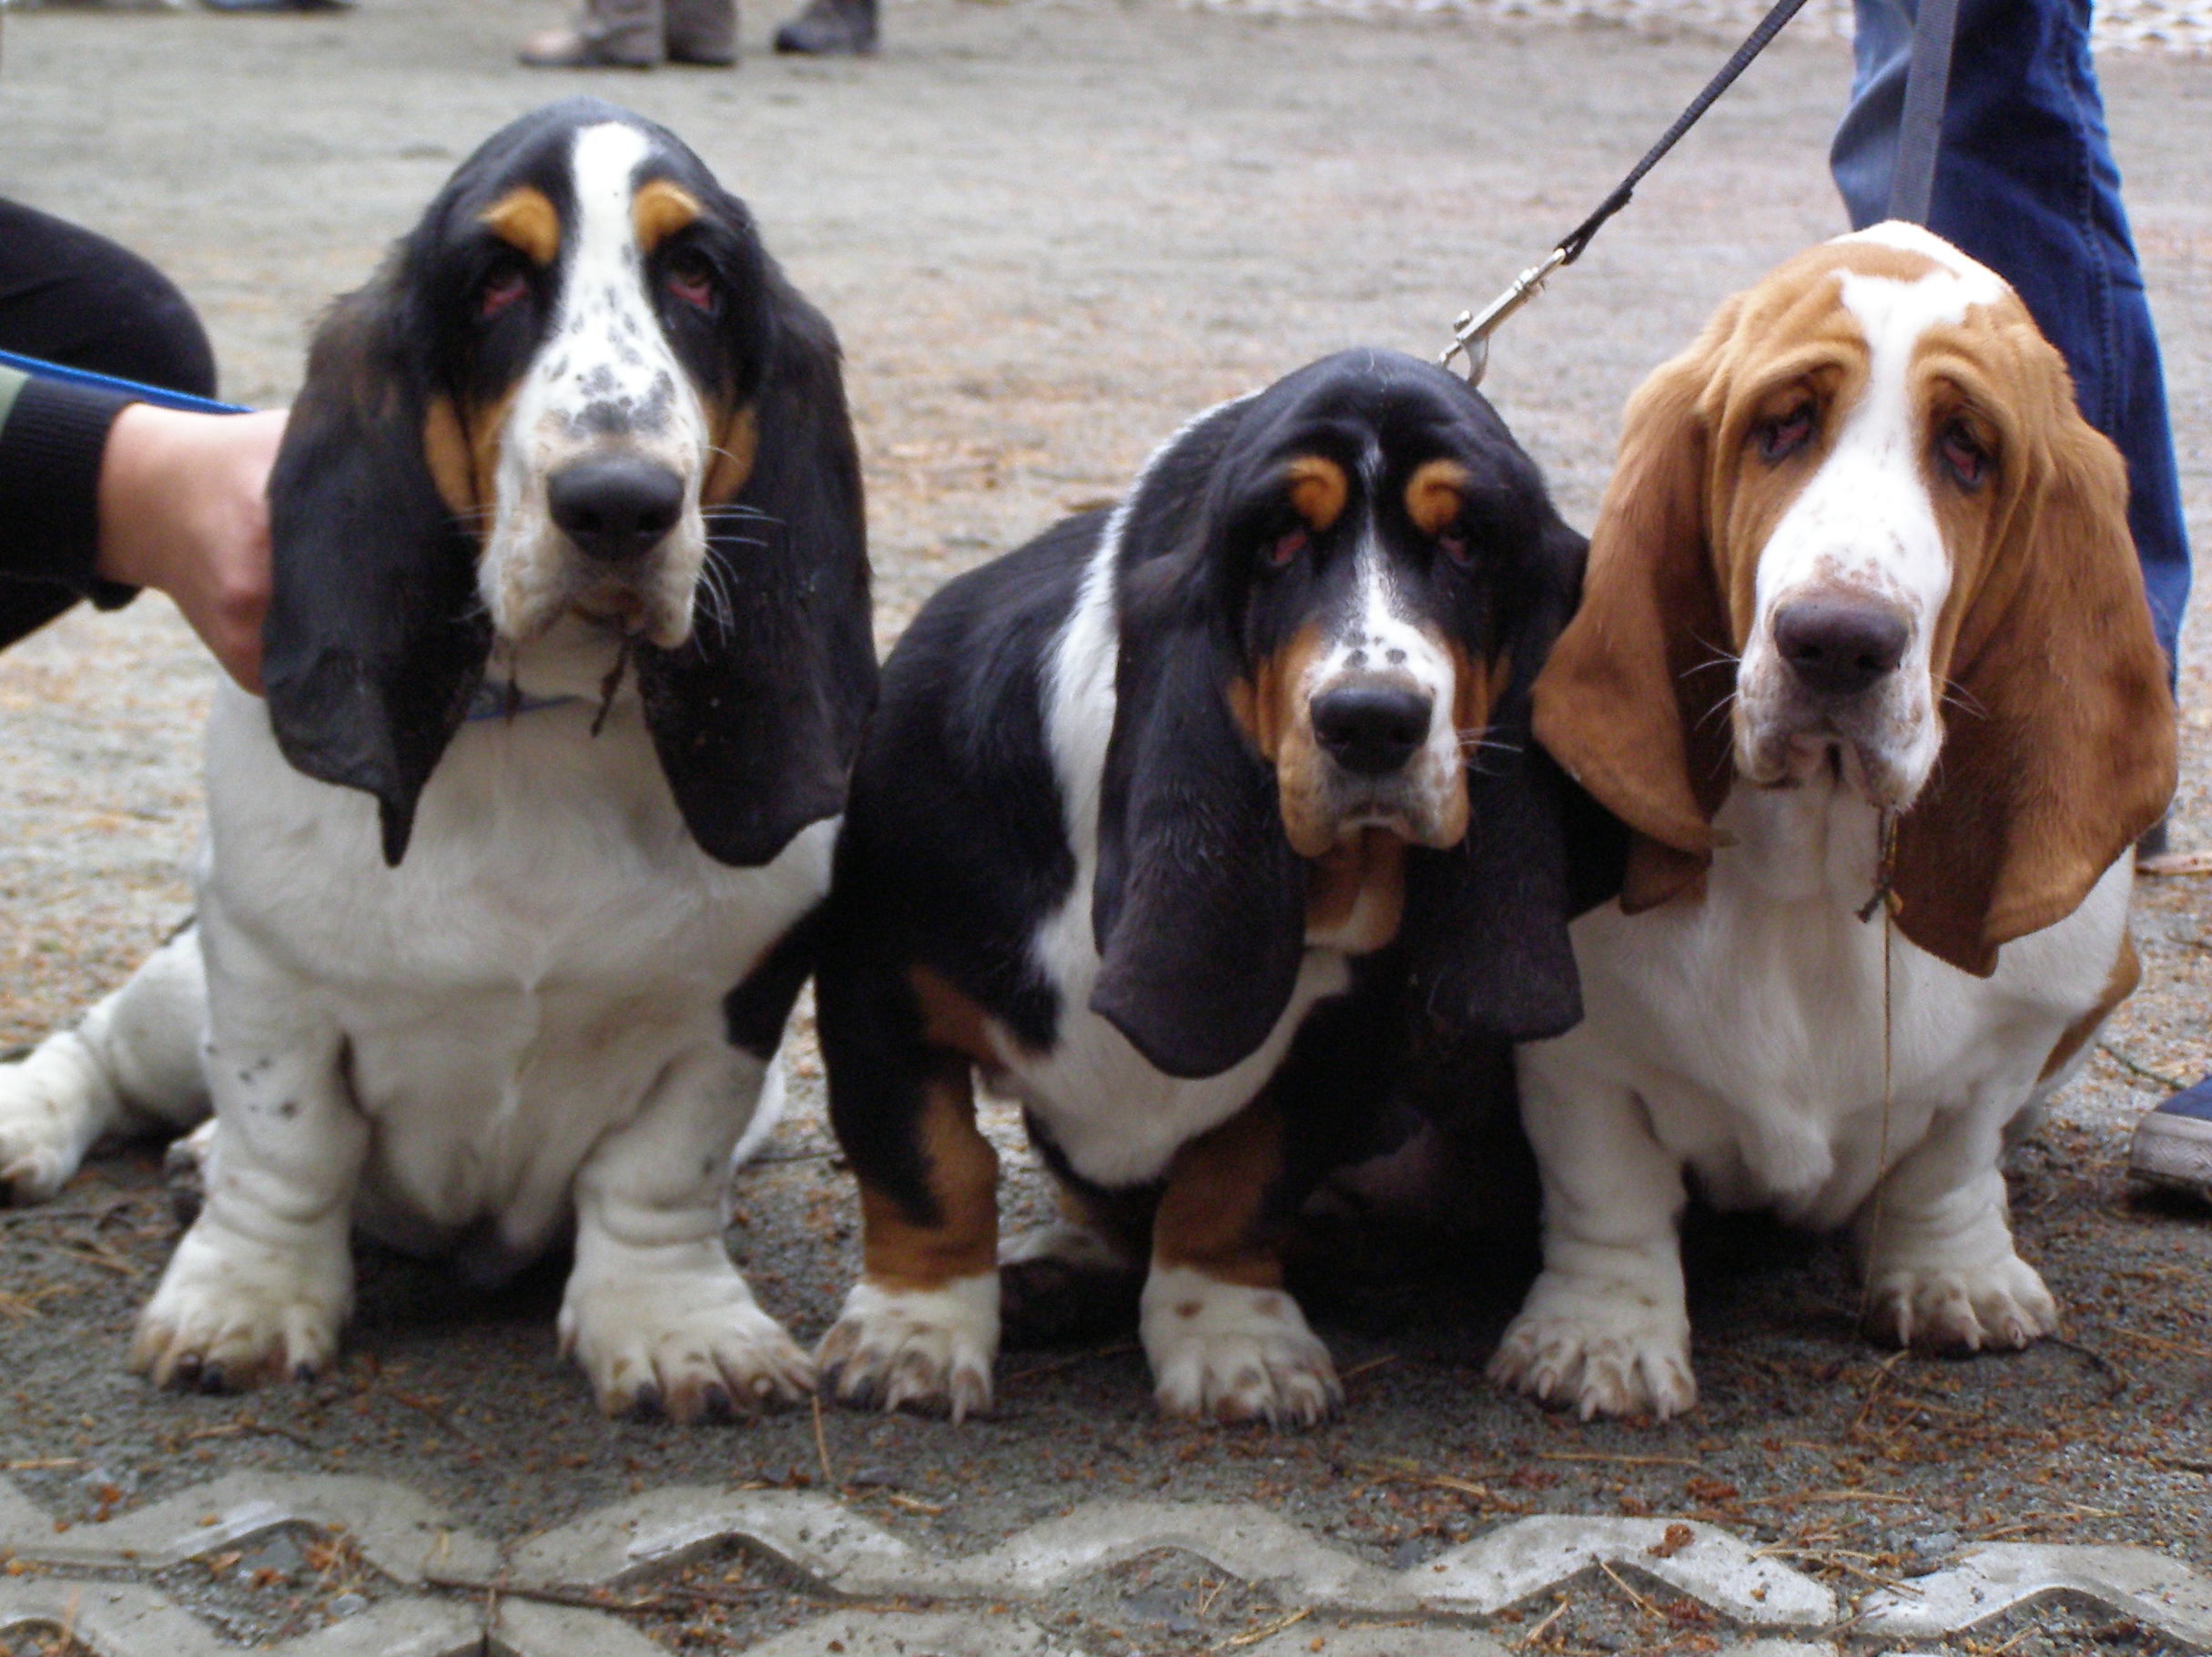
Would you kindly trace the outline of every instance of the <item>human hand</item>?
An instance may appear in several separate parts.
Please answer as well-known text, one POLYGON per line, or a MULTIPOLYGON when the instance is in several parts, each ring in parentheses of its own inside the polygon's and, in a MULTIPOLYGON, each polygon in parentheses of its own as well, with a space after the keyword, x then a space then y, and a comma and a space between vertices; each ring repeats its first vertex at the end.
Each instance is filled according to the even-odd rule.
POLYGON ((135 403, 124 408, 110 428, 98 484, 98 574, 110 580, 166 592, 234 680, 259 695, 262 623, 270 595, 270 550, 266 486, 288 417, 284 411, 239 415, 203 414, 135 403))

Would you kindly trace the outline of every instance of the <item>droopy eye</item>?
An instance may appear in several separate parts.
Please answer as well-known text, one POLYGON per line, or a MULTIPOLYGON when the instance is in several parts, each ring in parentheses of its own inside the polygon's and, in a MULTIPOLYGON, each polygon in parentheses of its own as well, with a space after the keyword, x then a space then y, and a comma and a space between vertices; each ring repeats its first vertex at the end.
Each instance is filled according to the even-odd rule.
POLYGON ((481 320, 488 320, 501 313, 524 296, 529 291, 529 280, 526 273, 518 263, 502 263, 484 279, 478 291, 478 315, 481 320))
POLYGON ((1465 534, 1456 530, 1446 530, 1436 536, 1437 544, 1451 562, 1463 569, 1472 565, 1473 554, 1465 534))
POLYGON ((676 254, 668 263, 664 280, 669 294, 701 310, 712 311, 715 301, 715 275, 709 261, 698 251, 686 249, 676 254))
POLYGON ((1971 491, 1978 486, 1989 466, 1991 457, 1963 421, 1954 420, 1944 428, 1938 440, 1937 449, 1941 465, 1962 487, 1971 491))
POLYGON ((1266 544, 1263 554, 1264 561, 1269 567, 1278 569, 1287 566, 1307 544, 1308 537, 1305 530, 1300 529, 1284 534, 1266 544))
POLYGON ((1770 463, 1777 463, 1802 450, 1811 440, 1815 428, 1814 404, 1808 401, 1797 405, 1784 414, 1760 422, 1754 429, 1754 436, 1760 457, 1770 463))

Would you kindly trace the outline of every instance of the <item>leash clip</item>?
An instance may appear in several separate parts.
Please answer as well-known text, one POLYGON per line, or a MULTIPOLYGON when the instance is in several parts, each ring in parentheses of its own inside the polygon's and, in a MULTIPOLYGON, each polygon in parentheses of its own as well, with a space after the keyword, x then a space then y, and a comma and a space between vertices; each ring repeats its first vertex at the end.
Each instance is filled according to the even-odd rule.
POLYGON ((1565 244, 1556 247, 1543 261, 1522 271, 1508 288, 1477 315, 1463 311, 1453 325, 1453 341, 1438 359, 1439 365, 1449 369, 1454 358, 1464 354, 1466 360, 1466 378, 1470 388, 1478 387, 1487 371, 1490 336, 1502 323, 1540 293, 1548 277, 1569 261, 1568 247, 1565 244))

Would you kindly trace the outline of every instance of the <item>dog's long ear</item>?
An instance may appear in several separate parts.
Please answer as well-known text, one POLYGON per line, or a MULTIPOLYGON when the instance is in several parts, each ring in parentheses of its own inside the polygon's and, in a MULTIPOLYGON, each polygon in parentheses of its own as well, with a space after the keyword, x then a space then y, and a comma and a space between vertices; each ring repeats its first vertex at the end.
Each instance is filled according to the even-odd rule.
POLYGON ((1204 565, 1207 526, 1182 504, 1200 495, 1238 422, 1233 404, 1196 423, 1152 463, 1119 526, 1121 585, 1115 717, 1101 774, 1092 921, 1101 964, 1090 1003, 1161 1071, 1184 1079, 1219 1075, 1263 1043, 1290 1001, 1304 953, 1306 869, 1284 835, 1276 777, 1233 718, 1230 697, 1239 667, 1204 565))
POLYGON ((1530 689, 1572 610, 1583 569, 1587 544, 1545 504, 1536 531, 1499 586, 1514 608, 1503 618, 1512 675, 1492 710, 1483 741, 1467 754, 1468 829, 1461 844, 1448 850, 1409 854, 1405 931, 1411 973, 1426 1013, 1469 1034, 1518 1042, 1558 1035, 1579 1022, 1583 1011, 1568 923, 1576 910, 1578 848, 1569 842, 1581 822, 1568 814, 1570 786, 1530 737, 1530 689))
POLYGON ((309 777, 370 792, 379 801, 384 859, 395 867, 405 852, 421 788, 463 717, 490 652, 491 626, 476 597, 474 542, 436 488, 426 447, 432 436, 424 367, 405 342, 429 337, 423 319, 412 318, 399 252, 367 287, 340 301, 319 329, 269 487, 274 589, 264 629, 264 684, 272 728, 286 759, 309 777))
POLYGON ((1629 400, 1618 463, 1593 530, 1580 607, 1560 636, 1535 686, 1534 735, 1571 777, 1632 830, 1620 900, 1629 912, 1654 907, 1698 883, 1711 859, 1711 818, 1725 799, 1731 773, 1727 707, 1736 688, 1731 635, 1709 538, 1706 497, 1710 438, 1700 405, 1710 376, 1706 363, 1725 317, 1690 351, 1659 369, 1629 400))
POLYGON ((702 848, 723 863, 748 867, 769 863, 804 827, 842 812, 851 765, 876 693, 877 667, 870 628, 866 530, 859 465, 843 391, 837 342, 828 322, 770 272, 776 315, 766 377, 732 420, 716 463, 737 469, 745 481, 725 502, 709 504, 710 551, 689 641, 674 651, 640 647, 640 685, 655 749, 686 824, 702 848))
POLYGON ((2058 353, 2039 339, 2027 342, 2019 451, 2000 460, 2020 474, 1951 662, 1943 747, 1929 785, 1898 823, 1894 879, 1900 928, 1914 943, 1966 971, 1985 977, 1995 970, 1999 945, 2050 925, 2075 910, 2096 880, 2165 812, 2176 782, 2176 717, 2127 524, 2126 468, 2117 452, 2081 417, 2058 353))

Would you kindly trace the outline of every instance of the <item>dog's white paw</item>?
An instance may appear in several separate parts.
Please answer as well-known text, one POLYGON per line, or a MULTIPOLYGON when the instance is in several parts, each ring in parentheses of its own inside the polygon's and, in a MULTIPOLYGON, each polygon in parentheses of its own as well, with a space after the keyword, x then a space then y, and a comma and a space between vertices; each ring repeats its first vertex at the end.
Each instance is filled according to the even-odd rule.
POLYGON ((101 1119, 112 1110, 112 1090, 106 1084, 90 1052, 73 1032, 51 1038, 22 1061, 0 1065, 0 1188, 15 1204, 48 1200, 75 1174, 101 1119))
POLYGON ((1143 1290, 1141 1327, 1161 1408, 1171 1415, 1229 1422, 1261 1419, 1276 1428, 1307 1428, 1334 1411, 1343 1402, 1343 1391, 1327 1348, 1312 1332, 1296 1303, 1285 1291, 1229 1285, 1186 1267, 1154 1267, 1143 1290))
POLYGON ((989 1410, 992 1401, 992 1370, 999 1338, 999 1286, 996 1272, 951 1280, 937 1290, 889 1290, 862 1280, 849 1292, 839 1317, 817 1347, 817 1359, 825 1381, 840 1401, 861 1405, 879 1403, 887 1413, 908 1405, 949 1413, 954 1422, 989 1410))
POLYGON ((183 1237, 152 1299, 140 1314, 130 1354, 130 1368, 159 1386, 178 1385, 209 1391, 241 1390, 287 1375, 305 1378, 326 1367, 337 1353, 340 1330, 350 1309, 352 1270, 344 1227, 284 1248, 244 1237, 202 1219, 183 1237))
POLYGON ((813 1363, 776 1321, 759 1308, 744 1279, 724 1257, 695 1269, 571 1276, 557 1326, 563 1350, 577 1358, 592 1383, 600 1407, 607 1415, 650 1418, 664 1415, 680 1424, 751 1415, 766 1404, 795 1401, 812 1390, 813 1363))
POLYGON ((1624 1286, 1588 1284, 1547 1272, 1541 1275, 1487 1367, 1488 1377, 1500 1386, 1525 1392, 1547 1404, 1574 1408, 1585 1421, 1598 1416, 1648 1416, 1661 1421, 1685 1412, 1696 1403, 1697 1388, 1689 1360, 1688 1320, 1678 1298, 1637 1295, 1624 1286))
POLYGON ((2008 1249, 2001 1259, 1986 1266, 1961 1268, 1903 1260, 1874 1265, 1870 1273, 1864 1329, 1869 1337, 1890 1345, 1944 1351, 2021 1348, 2057 1329, 2058 1306, 2038 1273, 2008 1249))

